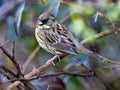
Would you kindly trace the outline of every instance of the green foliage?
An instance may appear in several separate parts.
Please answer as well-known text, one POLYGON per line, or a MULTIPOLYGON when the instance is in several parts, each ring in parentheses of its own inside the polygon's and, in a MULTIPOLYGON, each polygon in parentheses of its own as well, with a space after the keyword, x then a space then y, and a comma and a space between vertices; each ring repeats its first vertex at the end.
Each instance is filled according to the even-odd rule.
POLYGON ((119 19, 120 17, 120 0, 115 6, 108 11, 108 14, 107 14, 110 21, 113 22, 118 21, 116 22, 120 21, 119 19))

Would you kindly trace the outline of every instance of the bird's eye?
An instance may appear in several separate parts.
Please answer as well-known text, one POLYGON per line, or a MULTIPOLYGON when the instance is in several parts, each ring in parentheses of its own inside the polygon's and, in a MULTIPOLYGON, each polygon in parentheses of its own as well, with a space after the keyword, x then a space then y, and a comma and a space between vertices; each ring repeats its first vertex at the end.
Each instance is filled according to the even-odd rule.
POLYGON ((44 24, 48 22, 49 18, 45 19, 43 19, 42 22, 42 24, 44 24))

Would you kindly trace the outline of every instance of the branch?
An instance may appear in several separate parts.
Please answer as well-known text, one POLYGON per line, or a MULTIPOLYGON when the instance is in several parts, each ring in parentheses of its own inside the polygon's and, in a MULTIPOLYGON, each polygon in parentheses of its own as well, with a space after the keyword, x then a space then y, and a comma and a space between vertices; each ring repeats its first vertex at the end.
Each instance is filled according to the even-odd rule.
POLYGON ((65 23, 69 18, 70 20, 71 15, 70 14, 66 15, 62 20, 61 18, 60 23, 63 23, 61 24, 65 23))
MULTIPOLYGON (((53 58, 49 60, 50 61, 46 63, 33 71, 29 73, 24 76, 25 79, 28 80, 34 76, 47 69, 53 65, 53 62, 57 61, 58 57, 56 56, 53 57, 53 58)), ((6 90, 12 90, 17 86, 22 83, 21 81, 17 81, 15 82, 7 87, 6 86, 6 90)), ((59 57, 61 58, 65 57, 63 56, 59 57)))
MULTIPOLYGON (((113 25, 111 30, 102 32, 94 36, 84 40, 79 43, 82 45, 84 45, 90 42, 101 38, 107 36, 111 34, 115 34, 113 33, 118 34, 116 33, 120 32, 120 27, 118 27, 114 25, 113 25)), ((120 62, 114 61, 106 58, 98 54, 86 49, 88 51, 88 55, 92 56, 100 60, 102 60, 108 63, 119 64, 120 66, 120 62)))
POLYGON ((118 34, 116 33, 120 32, 120 27, 113 26, 111 30, 105 31, 100 33, 96 35, 83 40, 83 41, 80 42, 81 45, 85 45, 92 41, 94 41, 98 39, 102 38, 111 34, 118 34))
MULTIPOLYGON (((10 80, 14 77, 18 77, 16 72, 11 69, 11 68, 6 65, 5 65, 3 61, 0 61, 0 73, 5 76, 8 80, 10 80)), ((22 90, 21 87, 22 86, 18 86, 16 87, 20 90, 22 90)), ((2 81, 0 84, 3 84, 2 81)), ((13 83, 13 81, 10 82, 13 83)))
POLYGON ((17 81, 26 81, 35 80, 40 78, 53 77, 53 76, 66 75, 76 76, 83 77, 92 77, 96 74, 93 72, 89 74, 82 74, 79 72, 69 72, 61 71, 63 72, 59 72, 51 74, 47 74, 39 75, 35 77, 27 79, 23 78, 17 78, 10 80, 9 80, 3 83, 5 83, 17 81))
MULTIPOLYGON (((6 64, 5 66, 3 62, 3 65, 0 65, 0 67, 4 72, 9 73, 14 76, 17 77, 17 76, 16 72, 9 68, 9 66, 8 68, 6 64)), ((0 61, 0 63, 1 63, 1 62, 0 61)))
POLYGON ((12 54, 13 53, 11 61, 13 62, 15 66, 18 71, 18 75, 23 75, 19 64, 15 59, 15 41, 13 41, 13 45, 12 52, 13 50, 12 54))
MULTIPOLYGON (((57 61, 58 57, 56 56, 53 57, 53 58, 48 61, 46 62, 48 63, 46 63, 33 71, 29 73, 24 76, 24 79, 28 80, 34 76, 47 69, 53 65, 53 62, 57 61)), ((106 36, 117 32, 120 32, 120 28, 117 28, 115 27, 110 30, 108 31, 105 31, 97 35, 90 38, 91 39, 86 39, 80 42, 80 44, 84 45, 91 41, 91 40, 95 40, 106 36)), ((18 85, 22 83, 21 81, 17 81, 7 87, 6 90, 12 90, 18 85)), ((109 62, 115 63, 118 64, 118 62, 112 61, 108 59, 104 58, 104 57, 99 55, 99 57, 101 57, 108 61, 109 62)), ((59 57, 61 58, 65 57, 63 56, 59 57)), ((94 54, 94 53, 92 54, 97 55, 99 54, 94 54)))
POLYGON ((15 59, 14 56, 15 51, 14 53, 15 44, 14 46, 15 42, 13 42, 13 49, 12 52, 13 50, 13 55, 10 55, 7 50, 2 46, 4 45, 0 45, 0 48, 5 55, 11 60, 18 71, 18 74, 21 75, 22 75, 22 73, 19 65, 15 59))
POLYGON ((23 73, 24 73, 29 64, 32 60, 34 57, 38 52, 40 48, 40 46, 37 46, 33 52, 31 54, 26 61, 23 66, 23 73))
POLYGON ((61 0, 62 3, 68 6, 71 6, 71 3, 64 0, 61 0))
POLYGON ((10 59, 12 59, 12 55, 10 55, 7 51, 3 46, 4 45, 0 45, 0 48, 5 55, 10 59))
MULTIPOLYGON (((14 57, 15 51, 15 43, 13 40, 13 46, 12 51, 13 55, 10 55, 7 50, 2 46, 4 45, 0 45, 0 48, 5 55, 12 61, 15 67, 18 71, 15 75, 15 72, 14 72, 8 68, 8 67, 4 65, 3 67, 3 65, 1 66, 4 70, 5 72, 6 70, 6 74, 8 72, 14 76, 14 77, 19 78, 19 77, 24 75, 22 74, 21 69, 19 63, 18 64, 16 60, 15 59, 15 55, 14 57)), ((30 88, 27 90, 32 90, 30 89, 35 90, 33 86, 30 84, 32 83, 26 82, 24 83, 26 88, 30 88)), ((19 88, 21 87, 16 87, 19 88)), ((10 77, 10 79, 11 79, 11 78, 10 77)))

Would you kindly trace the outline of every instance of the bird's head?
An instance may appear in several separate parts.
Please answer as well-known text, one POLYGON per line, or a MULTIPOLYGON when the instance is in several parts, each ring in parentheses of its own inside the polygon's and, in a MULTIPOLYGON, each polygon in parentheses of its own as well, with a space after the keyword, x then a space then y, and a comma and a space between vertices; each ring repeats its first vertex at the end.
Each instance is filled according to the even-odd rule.
POLYGON ((45 30, 46 29, 50 29, 53 24, 55 21, 55 17, 51 14, 49 12, 45 12, 39 16, 37 22, 37 27, 41 29, 41 30, 44 29, 45 30))

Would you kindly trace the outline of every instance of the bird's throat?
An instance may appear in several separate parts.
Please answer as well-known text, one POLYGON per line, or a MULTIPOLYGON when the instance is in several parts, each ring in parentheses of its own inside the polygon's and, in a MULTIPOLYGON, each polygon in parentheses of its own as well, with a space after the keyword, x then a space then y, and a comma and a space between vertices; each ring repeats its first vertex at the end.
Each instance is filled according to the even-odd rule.
POLYGON ((51 27, 47 25, 40 25, 42 26, 38 26, 36 27, 42 30, 49 30, 51 27))

